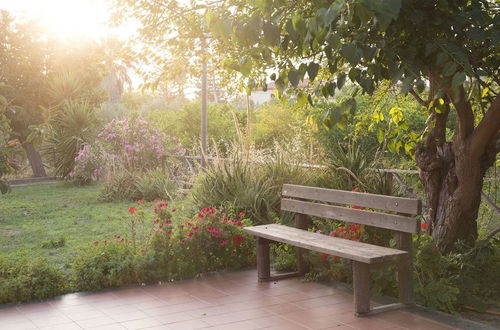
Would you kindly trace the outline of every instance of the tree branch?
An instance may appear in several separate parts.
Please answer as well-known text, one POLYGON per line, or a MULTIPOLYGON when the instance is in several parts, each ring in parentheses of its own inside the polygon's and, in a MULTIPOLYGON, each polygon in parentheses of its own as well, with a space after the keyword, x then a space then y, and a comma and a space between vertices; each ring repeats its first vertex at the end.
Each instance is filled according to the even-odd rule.
POLYGON ((470 102, 466 98, 464 89, 462 85, 458 89, 458 97, 454 97, 453 91, 449 88, 446 89, 448 97, 454 105, 457 113, 458 121, 458 131, 456 135, 458 138, 464 141, 471 135, 474 130, 474 117, 471 106, 470 102))
POLYGON ((474 130, 470 138, 471 140, 471 149, 473 153, 477 156, 482 155, 485 151, 488 145, 495 139, 499 133, 500 127, 500 95, 498 95, 485 114, 483 118, 479 124, 474 130))
POLYGON ((429 106, 428 105, 428 102, 424 101, 414 90, 415 89, 411 89, 409 92, 416 100, 418 103, 425 107, 429 106))

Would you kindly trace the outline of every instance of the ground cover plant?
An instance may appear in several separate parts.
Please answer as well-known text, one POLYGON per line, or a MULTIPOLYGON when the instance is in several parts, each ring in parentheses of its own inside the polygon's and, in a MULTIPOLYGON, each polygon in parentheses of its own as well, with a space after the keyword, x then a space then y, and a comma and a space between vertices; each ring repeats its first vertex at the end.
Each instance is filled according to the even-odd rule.
POLYGON ((62 268, 74 256, 81 247, 96 239, 107 237, 125 229, 122 220, 127 203, 122 202, 108 203, 96 201, 99 186, 93 185, 79 188, 67 183, 56 183, 14 188, 9 194, 4 195, 0 201, 0 254, 11 255, 21 252, 34 257, 43 256, 62 268))

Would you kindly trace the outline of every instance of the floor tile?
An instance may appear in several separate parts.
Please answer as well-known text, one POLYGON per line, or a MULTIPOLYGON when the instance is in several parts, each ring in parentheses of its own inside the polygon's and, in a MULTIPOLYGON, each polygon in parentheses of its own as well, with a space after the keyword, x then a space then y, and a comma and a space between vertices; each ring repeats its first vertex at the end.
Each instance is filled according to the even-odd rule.
POLYGON ((96 293, 70 294, 45 302, 24 304, 0 308, 0 330, 33 329, 109 329, 164 329, 168 330, 183 329, 233 329, 237 330, 256 329, 292 329, 383 330, 423 329, 428 330, 448 330, 452 327, 403 311, 394 311, 358 318, 354 316, 352 295, 321 284, 301 281, 297 279, 290 279, 262 283, 257 281, 255 269, 237 272, 225 272, 188 280, 141 287, 119 289, 96 293))

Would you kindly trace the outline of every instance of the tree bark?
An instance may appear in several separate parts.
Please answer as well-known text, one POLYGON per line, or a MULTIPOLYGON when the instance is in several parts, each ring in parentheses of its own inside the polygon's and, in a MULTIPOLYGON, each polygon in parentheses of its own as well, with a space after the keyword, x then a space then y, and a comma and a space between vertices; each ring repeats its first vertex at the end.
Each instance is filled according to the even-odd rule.
POLYGON ((416 153, 416 161, 427 198, 427 219, 433 239, 439 250, 444 253, 449 252, 459 239, 472 244, 477 238, 477 219, 480 203, 484 177, 487 170, 494 163, 498 149, 498 143, 500 136, 498 132, 500 107, 498 100, 493 103, 485 117, 489 122, 474 128, 470 104, 464 99, 462 93, 462 98, 453 102, 458 115, 455 137, 452 142, 446 142, 445 137, 445 126, 449 111, 449 104, 444 112, 438 113, 431 109, 431 113, 434 117, 434 125, 426 140, 417 146, 416 153), (490 133, 483 131, 484 127, 488 127, 490 133), (479 143, 476 136, 483 136, 479 143), (485 146, 478 153, 479 145, 485 146))
POLYGON ((22 146, 25 151, 28 158, 29 163, 32 169, 33 175, 35 177, 42 177, 47 176, 41 157, 39 153, 34 147, 32 143, 28 142, 23 142, 22 146))

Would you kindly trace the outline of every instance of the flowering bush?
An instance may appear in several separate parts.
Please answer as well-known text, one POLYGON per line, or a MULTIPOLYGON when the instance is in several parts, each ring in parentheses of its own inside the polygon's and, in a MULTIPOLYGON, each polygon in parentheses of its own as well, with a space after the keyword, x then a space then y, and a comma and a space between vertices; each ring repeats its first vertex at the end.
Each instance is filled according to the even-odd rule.
POLYGON ((74 280, 79 290, 95 290, 106 287, 153 281, 164 281, 189 277, 202 273, 219 270, 240 268, 255 263, 254 241, 242 231, 250 222, 242 212, 235 216, 228 216, 220 209, 212 207, 203 208, 192 217, 181 221, 173 220, 171 215, 176 213, 176 208, 170 208, 167 202, 159 200, 155 201, 152 208, 150 203, 141 200, 128 208, 128 215, 125 220, 129 229, 128 235, 115 234, 112 238, 102 241, 94 241, 88 248, 83 250, 73 265, 74 280))
POLYGON ((157 227, 152 242, 152 248, 155 260, 167 271, 166 278, 180 278, 206 272, 219 270, 240 268, 254 263, 254 241, 242 231, 244 227, 250 225, 250 221, 245 218, 245 213, 240 213, 236 216, 226 215, 223 210, 212 207, 204 208, 197 213, 191 218, 175 224, 170 218, 161 215, 170 213, 159 203, 156 209, 160 216, 155 220, 157 227))
POLYGON ((75 165, 73 169, 69 174, 69 178, 73 180, 75 184, 80 185, 84 185, 99 180, 102 176, 102 159, 100 150, 96 145, 92 146, 85 144, 80 150, 74 160, 75 165))
POLYGON ((107 124, 98 135, 106 149, 110 159, 113 160, 129 170, 151 168, 156 168, 159 164, 166 154, 177 154, 186 152, 179 143, 178 139, 166 136, 158 130, 154 128, 145 120, 141 118, 134 119, 114 120, 107 124))

